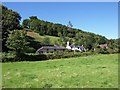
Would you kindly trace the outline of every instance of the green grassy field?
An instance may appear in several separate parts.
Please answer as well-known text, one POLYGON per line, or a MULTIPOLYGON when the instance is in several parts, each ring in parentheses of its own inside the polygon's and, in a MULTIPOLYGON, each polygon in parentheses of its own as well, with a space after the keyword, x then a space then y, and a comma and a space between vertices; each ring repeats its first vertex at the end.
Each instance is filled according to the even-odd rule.
POLYGON ((72 58, 64 59, 58 59, 45 61, 29 62, 22 62, 6 63, 2 63, 2 77, 3 81, 2 86, 4 88, 45 88, 117 88, 118 86, 118 55, 116 54, 112 54, 108 55, 94 55, 83 57, 72 58))
POLYGON ((27 32, 27 35, 35 39, 35 41, 42 42, 42 40, 46 37, 50 39, 50 43, 53 44, 58 41, 59 37, 51 36, 46 35, 42 36, 41 37, 38 33, 32 32, 27 32))

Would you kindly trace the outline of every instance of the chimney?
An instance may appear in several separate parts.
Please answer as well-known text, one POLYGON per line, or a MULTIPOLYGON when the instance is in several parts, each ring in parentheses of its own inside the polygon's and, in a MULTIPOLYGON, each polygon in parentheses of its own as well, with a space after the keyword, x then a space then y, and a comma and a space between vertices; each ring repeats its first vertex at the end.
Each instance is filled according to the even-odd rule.
POLYGON ((67 41, 67 46, 69 46, 69 41, 67 41))

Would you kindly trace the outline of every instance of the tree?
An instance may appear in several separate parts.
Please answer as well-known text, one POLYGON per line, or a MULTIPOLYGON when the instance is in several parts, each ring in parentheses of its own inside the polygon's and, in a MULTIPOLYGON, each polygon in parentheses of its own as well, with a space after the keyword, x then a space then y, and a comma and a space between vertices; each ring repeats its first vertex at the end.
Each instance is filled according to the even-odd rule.
POLYGON ((16 52, 16 58, 14 59, 20 59, 23 54, 24 54, 27 47, 26 45, 30 44, 27 42, 27 37, 25 32, 20 30, 15 30, 9 33, 11 34, 7 35, 9 36, 7 40, 6 46, 10 49, 16 52))
POLYGON ((15 29, 19 29, 20 27, 20 22, 21 18, 20 14, 14 11, 9 9, 6 7, 2 5, 0 7, 2 7, 2 21, 1 19, 0 23, 2 23, 2 49, 3 47, 2 51, 8 51, 6 45, 5 47, 7 36, 8 38, 9 31, 11 31, 15 29))
POLYGON ((30 20, 34 19, 38 19, 37 16, 31 16, 30 18, 29 16, 30 20))
MULTIPOLYGON (((66 37, 73 38, 74 40, 74 44, 77 45, 84 45, 84 47, 90 50, 95 48, 96 47, 100 44, 105 44, 106 42, 109 46, 110 41, 109 43, 109 40, 103 36, 94 34, 94 33, 87 32, 80 30, 82 29, 77 29, 73 28, 73 26, 71 22, 69 21, 67 26, 60 24, 57 23, 55 24, 51 22, 41 20, 36 17, 38 16, 31 16, 29 20, 30 20, 30 29, 40 34, 41 35, 45 35, 56 36, 60 37, 59 41, 58 39, 59 45, 65 45, 66 43, 66 39, 67 41, 66 37)), ((118 46, 115 42, 114 45, 112 41, 112 44, 110 44, 111 46, 109 47, 117 48, 118 46)))
POLYGON ((72 29, 73 25, 72 25, 71 21, 69 21, 67 27, 68 27, 67 29, 72 35, 72 29))
POLYGON ((105 44, 107 42, 106 39, 101 37, 101 39, 100 37, 98 43, 101 44, 105 44))
POLYGON ((35 18, 34 20, 33 17, 30 21, 30 28, 31 30, 36 32, 40 34, 40 35, 44 35, 46 32, 45 31, 45 27, 44 23, 40 20, 35 18))
POLYGON ((68 27, 72 28, 73 26, 70 20, 68 23, 68 27))
POLYGON ((22 24, 23 28, 28 28, 29 30, 30 26, 30 20, 28 19, 24 19, 26 20, 23 20, 22 24))
POLYGON ((34 31, 39 31, 40 27, 39 29, 40 24, 39 20, 34 20, 36 19, 32 20, 31 19, 30 25, 30 29, 34 31))
POLYGON ((67 36, 67 29, 64 25, 62 28, 63 28, 63 36, 67 36))

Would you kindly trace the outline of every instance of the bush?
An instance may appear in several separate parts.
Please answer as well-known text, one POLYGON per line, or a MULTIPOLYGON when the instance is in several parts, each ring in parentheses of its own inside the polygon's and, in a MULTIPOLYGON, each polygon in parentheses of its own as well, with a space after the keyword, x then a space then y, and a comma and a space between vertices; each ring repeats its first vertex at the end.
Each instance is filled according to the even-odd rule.
POLYGON ((46 54, 48 60, 49 59, 54 59, 67 58, 73 57, 86 56, 94 54, 95 53, 87 52, 82 52, 84 53, 78 52, 73 53, 75 52, 60 52, 58 53, 50 53, 46 54))
POLYGON ((36 55, 38 54, 34 54, 32 55, 25 55, 23 59, 20 61, 36 61, 47 60, 47 59, 46 55, 42 54, 36 55))
POLYGON ((95 53, 102 54, 109 54, 109 51, 105 48, 96 48, 95 53))
POLYGON ((100 51, 101 54, 109 54, 108 50, 105 48, 101 48, 100 51))
POLYGON ((120 52, 119 48, 115 48, 114 51, 114 53, 120 53, 120 52))
POLYGON ((115 53, 113 49, 110 48, 109 47, 107 51, 110 53, 108 54, 112 54, 115 53))
POLYGON ((15 58, 15 55, 11 55, 10 53, 4 53, 2 56, 2 62, 9 62, 22 61, 36 61, 47 60, 47 59, 46 55, 42 54, 37 55, 39 54, 27 54, 29 55, 25 54, 21 55, 21 57, 17 58, 19 59, 15 58))
POLYGON ((53 59, 57 59, 66 58, 75 57, 86 56, 94 54, 95 53, 87 52, 56 52, 52 53, 40 54, 35 53, 31 53, 27 54, 27 53, 22 55, 22 56, 17 59, 14 57, 16 56, 9 53, 8 55, 8 53, 4 54, 2 58, 2 62, 6 62, 10 61, 8 62, 19 61, 39 61, 53 59))
POLYGON ((29 47, 26 49, 26 53, 35 53, 36 51, 33 47, 29 47))
POLYGON ((14 52, 10 52, 8 53, 1 53, 1 56, 2 62, 14 61, 15 53, 14 52))

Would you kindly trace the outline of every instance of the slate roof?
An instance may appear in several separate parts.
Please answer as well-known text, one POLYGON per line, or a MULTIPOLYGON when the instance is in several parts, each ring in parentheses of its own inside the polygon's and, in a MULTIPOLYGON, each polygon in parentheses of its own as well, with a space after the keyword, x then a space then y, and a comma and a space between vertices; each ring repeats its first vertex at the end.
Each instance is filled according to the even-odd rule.
POLYGON ((71 48, 74 48, 76 46, 74 45, 70 45, 71 48))
POLYGON ((51 49, 65 49, 65 47, 59 46, 44 46, 40 48, 51 49))
POLYGON ((77 48, 80 48, 82 50, 86 49, 82 46, 77 46, 77 48))
POLYGON ((47 49, 52 50, 57 49, 55 50, 60 50, 67 49, 65 47, 61 46, 43 46, 36 51, 38 52, 42 50, 46 50, 47 49))
POLYGON ((77 46, 77 47, 81 48, 85 48, 82 46, 77 46))
POLYGON ((82 46, 80 46, 70 45, 71 48, 75 48, 86 49, 82 46))

